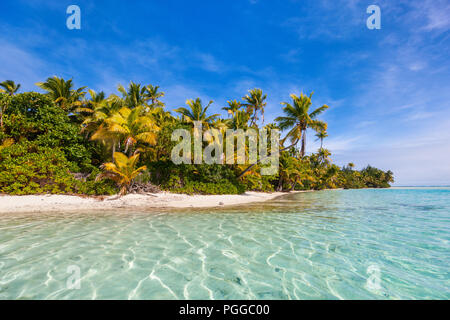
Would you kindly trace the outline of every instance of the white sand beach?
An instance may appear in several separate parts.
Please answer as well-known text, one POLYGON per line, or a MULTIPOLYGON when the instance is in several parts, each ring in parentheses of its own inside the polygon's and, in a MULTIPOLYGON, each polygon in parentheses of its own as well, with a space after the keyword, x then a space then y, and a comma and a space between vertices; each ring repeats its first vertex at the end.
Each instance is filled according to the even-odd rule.
POLYGON ((58 212, 121 209, 146 208, 194 208, 217 207, 243 204, 266 201, 287 194, 283 192, 264 193, 260 192, 249 192, 239 195, 195 195, 177 194, 165 192, 144 195, 138 194, 130 194, 117 199, 117 196, 104 197, 103 199, 99 197, 84 197, 65 195, 34 195, 18 196, 0 195, 0 214, 20 212, 58 212))

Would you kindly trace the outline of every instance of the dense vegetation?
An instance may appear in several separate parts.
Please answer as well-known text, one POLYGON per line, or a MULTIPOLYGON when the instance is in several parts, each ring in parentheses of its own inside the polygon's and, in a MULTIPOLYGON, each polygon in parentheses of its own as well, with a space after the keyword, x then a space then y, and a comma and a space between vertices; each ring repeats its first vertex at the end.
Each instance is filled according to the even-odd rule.
POLYGON ((138 185, 144 190, 151 185, 174 192, 194 194, 238 194, 246 190, 265 191, 282 191, 305 189, 387 187, 393 180, 393 174, 369 166, 358 172, 351 163, 341 168, 331 162, 329 151, 323 147, 323 141, 327 136, 327 124, 317 117, 329 108, 325 105, 311 110, 311 95, 291 95, 291 102, 283 102, 283 116, 276 118, 275 123, 264 124, 264 111, 267 96, 259 89, 252 89, 241 101, 233 100, 224 109, 228 115, 225 119, 217 114, 207 113, 212 102, 205 106, 199 98, 187 101, 187 107, 175 109, 173 114, 167 110, 161 99, 164 95, 157 86, 144 86, 131 82, 127 89, 119 85, 118 94, 107 96, 102 92, 97 93, 84 87, 75 89, 71 80, 54 77, 36 85, 48 93, 44 94, 32 92, 18 93, 20 86, 9 80, 0 83, 0 193, 15 194, 66 193, 96 195, 120 193, 125 194, 138 185), (201 121, 204 129, 215 128, 223 132, 227 129, 243 129, 264 127, 268 130, 280 129, 288 134, 280 141, 280 166, 278 175, 266 176, 260 174, 260 165, 220 165, 216 164, 176 165, 170 160, 171 151, 175 143, 170 140, 174 129, 182 128, 192 130, 194 121, 201 121), (307 129, 315 132, 322 145, 317 152, 310 155, 305 155, 307 129))

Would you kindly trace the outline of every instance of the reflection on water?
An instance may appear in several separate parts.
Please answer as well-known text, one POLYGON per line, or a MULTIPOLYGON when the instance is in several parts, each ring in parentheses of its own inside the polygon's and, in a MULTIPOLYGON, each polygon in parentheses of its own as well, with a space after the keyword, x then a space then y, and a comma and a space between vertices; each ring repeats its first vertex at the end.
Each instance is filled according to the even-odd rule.
POLYGON ((337 190, 287 195, 269 202, 225 208, 203 209, 153 209, 148 212, 122 211, 118 212, 25 214, 4 215, 0 217, 0 299, 7 299, 206 299, 375 299, 450 298, 449 252, 450 228, 450 188, 435 189, 337 190), (67 269, 72 266, 80 268, 80 289, 68 289, 67 282, 75 275, 67 269))

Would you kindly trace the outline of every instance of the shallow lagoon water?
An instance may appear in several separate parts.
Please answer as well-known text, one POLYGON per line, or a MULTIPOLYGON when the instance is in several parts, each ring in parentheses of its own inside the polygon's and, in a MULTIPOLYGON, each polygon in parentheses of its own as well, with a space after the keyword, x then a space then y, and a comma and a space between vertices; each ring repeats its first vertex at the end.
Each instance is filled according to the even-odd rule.
POLYGON ((0 215, 0 299, 450 299, 450 188, 393 188, 378 190, 334 190, 286 195, 270 202, 226 208, 179 210, 152 209, 147 212, 128 211, 0 215), (80 289, 70 288, 77 270, 81 271, 80 289))

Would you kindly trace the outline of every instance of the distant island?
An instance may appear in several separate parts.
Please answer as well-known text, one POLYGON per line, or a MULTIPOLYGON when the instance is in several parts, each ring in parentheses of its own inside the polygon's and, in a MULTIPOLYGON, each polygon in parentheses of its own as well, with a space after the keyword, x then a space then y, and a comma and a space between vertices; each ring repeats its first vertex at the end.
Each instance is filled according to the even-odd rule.
MULTIPOLYGON (((139 84, 131 82, 127 88, 119 85, 118 92, 107 97, 104 92, 95 92, 85 87, 74 88, 73 82, 54 76, 36 85, 47 93, 28 92, 18 93, 21 85, 9 80, 0 83, 0 194, 15 195, 31 195, 54 194, 98 196, 133 193, 156 193, 160 191, 175 193, 210 195, 241 194, 247 191, 274 192, 344 188, 387 188, 393 181, 393 173, 369 166, 356 171, 352 162, 342 168, 332 163, 331 154, 324 146, 327 136, 327 123, 318 118, 329 108, 326 104, 317 108, 312 107, 312 95, 291 95, 289 102, 282 102, 284 112, 271 123, 263 123, 267 96, 259 89, 252 89, 241 99, 228 101, 228 105, 222 108, 227 115, 211 114, 208 110, 213 101, 205 104, 198 98, 186 102, 187 106, 169 112, 161 99, 164 95, 157 86, 139 84), (240 130, 255 129, 280 130, 286 134, 280 140, 279 169, 274 175, 261 175, 261 159, 255 164, 174 164, 171 160, 171 151, 177 143, 170 138, 175 129, 194 130, 194 122, 201 123, 203 130, 214 128, 223 133, 226 129, 240 130), (320 148, 314 153, 306 155, 307 132, 312 131, 320 142, 320 148)), ((245 141, 245 153, 249 152, 249 142, 245 141)))

